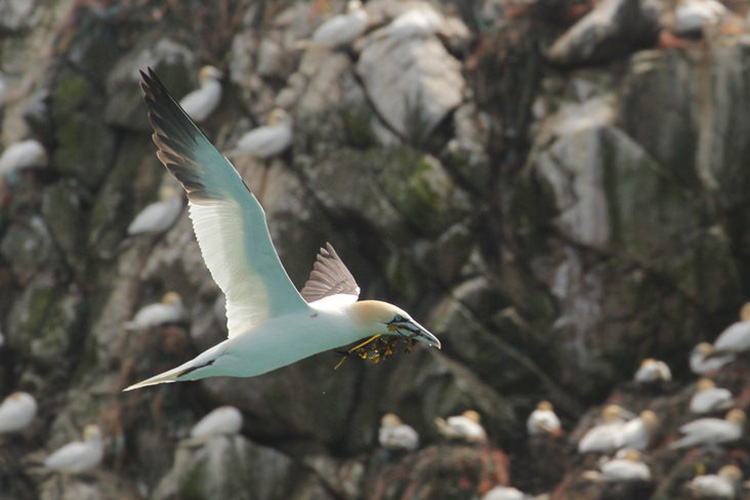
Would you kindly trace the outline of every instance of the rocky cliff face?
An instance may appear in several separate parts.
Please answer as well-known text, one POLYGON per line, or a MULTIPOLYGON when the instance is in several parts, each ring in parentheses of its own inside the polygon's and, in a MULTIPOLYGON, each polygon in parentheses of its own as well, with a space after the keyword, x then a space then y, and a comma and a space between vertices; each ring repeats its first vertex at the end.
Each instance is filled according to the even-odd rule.
POLYGON ((495 484, 509 481, 508 468, 537 492, 551 490, 563 476, 560 470, 535 483, 532 459, 509 464, 497 447, 522 458, 530 456, 522 421, 539 399, 552 399, 568 427, 632 373, 642 357, 667 359, 679 380, 688 381, 687 352, 700 340, 711 340, 734 316, 747 292, 750 117, 749 35, 717 32, 677 48, 657 47, 661 5, 623 1, 605 2, 585 18, 576 2, 541 1, 525 8, 494 1, 438 6, 446 15, 433 31, 401 38, 378 37, 378 29, 418 2, 369 1, 369 32, 350 47, 337 50, 297 47, 322 21, 343 9, 343 2, 269 2, 37 1, 11 0, 0 4, 0 69, 7 89, 2 96, 2 146, 33 136, 46 147, 49 163, 2 180, 0 219, 0 387, 3 395, 22 388, 38 397, 40 412, 27 436, 9 436, 0 453, 0 496, 13 498, 125 498, 477 498, 495 484), (279 254, 295 284, 304 283, 319 246, 330 240, 359 281, 364 297, 385 299, 404 306, 443 341, 443 351, 420 349, 374 364, 350 360, 334 371, 339 355, 327 352, 258 378, 242 380, 218 378, 121 394, 124 386, 180 363, 226 336, 221 295, 204 265, 186 211, 167 233, 127 238, 128 223, 172 181, 157 160, 138 86, 138 70, 151 66, 177 97, 197 86, 197 68, 210 63, 226 72, 221 106, 202 126, 223 152, 278 105, 295 117, 292 150, 266 162, 238 156, 234 163, 264 207, 279 254), (93 421, 103 426, 107 446, 104 464, 84 479, 63 479, 36 474, 20 456, 56 449, 93 421), (198 418, 218 404, 235 404, 245 415, 243 434, 194 451, 175 448, 198 418), (480 411, 493 448, 443 448, 432 418, 459 413, 468 407, 480 411), (413 457, 383 459, 375 441, 381 414, 394 411, 420 432, 425 448, 413 457), (167 291, 179 291, 189 313, 183 323, 133 332, 122 326, 141 305, 157 301, 167 291))

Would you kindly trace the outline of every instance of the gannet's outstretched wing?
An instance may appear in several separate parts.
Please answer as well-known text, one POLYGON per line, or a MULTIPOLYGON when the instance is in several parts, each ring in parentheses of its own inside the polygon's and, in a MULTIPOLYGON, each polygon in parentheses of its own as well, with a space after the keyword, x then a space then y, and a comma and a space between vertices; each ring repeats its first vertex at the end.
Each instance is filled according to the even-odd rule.
POLYGON ((330 243, 326 243, 326 247, 320 250, 310 275, 301 292, 302 297, 310 303, 334 295, 344 295, 343 299, 350 302, 354 302, 359 298, 360 289, 351 273, 346 267, 335 251, 330 243))
POLYGON ((169 93, 150 68, 148 75, 141 73, 143 79, 141 83, 154 132, 153 139, 159 149, 157 156, 165 166, 182 184, 188 195, 190 216, 204 260, 213 278, 226 296, 229 338, 242 333, 252 326, 272 317, 308 307, 289 278, 279 259, 270 237, 263 209, 230 162, 220 153, 169 93))

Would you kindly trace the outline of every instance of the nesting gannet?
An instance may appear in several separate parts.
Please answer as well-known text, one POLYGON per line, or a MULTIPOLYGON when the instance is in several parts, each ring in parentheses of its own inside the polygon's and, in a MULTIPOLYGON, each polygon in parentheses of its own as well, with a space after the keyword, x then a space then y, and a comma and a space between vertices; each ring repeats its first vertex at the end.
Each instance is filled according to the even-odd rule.
POLYGON ((721 333, 714 342, 713 347, 714 352, 719 354, 736 353, 742 352, 750 350, 750 303, 745 303, 741 309, 740 314, 740 321, 732 324, 721 333))
POLYGON ((410 38, 427 37, 435 34, 440 26, 444 19, 442 15, 432 7, 424 5, 419 7, 410 9, 398 16, 386 26, 376 32, 376 38, 387 38, 394 41, 410 38))
POLYGON ((0 434, 6 434, 20 432, 30 425, 36 415, 38 407, 35 399, 32 395, 25 392, 14 392, 5 398, 0 406, 0 434))
POLYGON ((74 474, 85 472, 94 468, 100 463, 103 457, 104 448, 100 428, 96 425, 87 425, 84 430, 83 436, 84 440, 69 443, 56 451, 44 461, 44 467, 50 470, 63 473, 74 474))
POLYGON ((688 34, 698 32, 706 26, 717 23, 728 12, 725 6, 721 3, 715 0, 683 0, 678 2, 674 14, 674 31, 678 34, 688 34))
POLYGON ((199 438, 203 439, 221 435, 230 435, 239 433, 242 428, 243 422, 243 417, 241 412, 236 408, 228 405, 219 407, 215 409, 203 417, 192 429, 190 434, 192 438, 199 438))
POLYGON ((15 143, 7 147, 0 156, 0 176, 5 176, 24 169, 39 167, 43 167, 47 165, 48 157, 44 146, 38 141, 34 139, 29 139, 15 143))
POLYGON ((514 487, 502 486, 496 486, 484 495, 481 500, 524 500, 528 497, 524 493, 514 487))
POLYGON ((434 420, 439 432, 448 439, 453 439, 462 440, 471 443, 483 443, 487 441, 487 437, 486 432, 480 422, 480 415, 475 410, 467 410, 462 415, 449 417, 445 419, 438 417, 434 420))
POLYGON ((415 429, 408 425, 404 424, 398 416, 392 413, 388 413, 382 417, 378 435, 379 444, 384 448, 390 451, 413 451, 417 449, 419 445, 419 436, 415 429))
POLYGON ((133 319, 125 324, 125 328, 131 330, 147 328, 178 322, 184 318, 185 312, 180 295, 175 292, 168 292, 163 297, 161 302, 149 304, 143 307, 134 315, 133 319))
POLYGON ((275 108, 269 114, 267 120, 267 125, 256 128, 243 135, 238 141, 234 149, 228 153, 229 157, 240 154, 248 154, 258 158, 264 159, 281 153, 287 149, 292 143, 293 138, 292 119, 290 115, 280 108, 275 108))
POLYGON ((602 423, 590 429, 581 439, 578 444, 578 449, 579 453, 597 452, 610 452, 617 448, 617 442, 619 433, 624 423, 624 416, 628 413, 617 405, 612 404, 606 406, 602 411, 601 417, 602 423))
POLYGON ((725 419, 711 418, 702 418, 687 423, 680 427, 681 433, 686 434, 682 438, 670 444, 670 449, 675 449, 699 445, 711 445, 734 441, 739 439, 743 433, 743 428, 746 418, 745 412, 739 409, 734 409, 728 412, 725 419))
POLYGON ((584 478, 596 482, 616 482, 639 481, 647 481, 651 479, 651 474, 648 465, 642 462, 641 453, 637 450, 628 450, 622 458, 615 458, 602 463, 599 467, 600 471, 588 471, 584 472, 584 478))
POLYGON ((646 383, 667 382, 672 380, 671 372, 668 366, 665 362, 651 358, 645 358, 642 362, 634 377, 635 382, 640 383, 646 383))
POLYGON ((735 498, 738 492, 743 475, 740 469, 735 465, 726 465, 721 468, 717 474, 709 474, 696 476, 691 481, 686 484, 687 488, 697 497, 729 499, 735 498))
POLYGON ((127 230, 128 235, 162 233, 171 227, 182 213, 183 205, 182 197, 174 193, 171 188, 163 188, 160 192, 160 201, 155 202, 148 205, 138 213, 129 226, 127 230))
POLYGON ((350 44, 365 32, 368 22, 368 14, 360 0, 350 0, 347 4, 345 13, 334 16, 323 23, 315 30, 310 40, 302 41, 298 43, 299 48, 312 47, 317 47, 334 49, 344 47, 350 44))
POLYGON ((653 411, 649 410, 643 410, 639 416, 624 423, 619 430, 615 438, 615 447, 642 450, 646 449, 652 437, 659 425, 659 419, 653 411))
POLYGON ((536 410, 532 411, 527 420, 526 424, 529 435, 533 436, 549 434, 555 436, 560 436, 562 431, 560 421, 554 411, 553 405, 548 401, 542 401, 538 403, 536 410))
POLYGON ((705 342, 701 342, 695 346, 691 352, 689 360, 691 371, 696 374, 701 375, 718 370, 735 359, 735 354, 730 354, 719 356, 713 356, 714 349, 711 343, 705 342))
POLYGON ((320 352, 342 346, 369 336, 373 338, 385 335, 420 341, 439 348, 439 340, 402 310, 394 305, 378 301, 358 301, 359 287, 330 244, 319 253, 310 277, 301 293, 297 291, 281 264, 268 232, 264 211, 238 173, 177 104, 151 70, 143 75, 143 88, 160 160, 180 180, 188 195, 190 216, 203 257, 214 279, 225 294, 229 338, 180 366, 134 385, 125 390, 162 383, 198 379, 214 376, 248 377, 262 374, 320 352))
POLYGON ((206 120, 216 109, 219 105, 222 95, 222 87, 221 80, 223 73, 211 65, 202 67, 199 73, 199 88, 189 93, 180 100, 180 106, 196 123, 200 123, 206 120))
POLYGON ((689 406, 690 412, 698 414, 724 410, 733 407, 732 393, 727 389, 723 388, 717 388, 714 382, 707 378, 701 378, 697 383, 697 391, 692 397, 689 406))

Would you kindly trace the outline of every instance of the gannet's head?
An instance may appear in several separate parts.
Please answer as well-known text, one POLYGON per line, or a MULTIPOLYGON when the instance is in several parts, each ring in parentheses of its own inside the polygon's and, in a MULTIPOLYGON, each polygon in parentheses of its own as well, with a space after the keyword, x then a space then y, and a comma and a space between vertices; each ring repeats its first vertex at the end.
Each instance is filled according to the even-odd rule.
POLYGON ((366 331, 365 335, 382 335, 399 336, 404 338, 417 340, 440 349, 442 344, 435 336, 409 316, 409 314, 394 305, 386 302, 371 300, 355 302, 351 307, 352 314, 366 331))
POLYGON ((609 404, 603 408, 601 416, 602 421, 606 423, 610 423, 626 418, 632 414, 624 409, 618 405, 614 404, 609 404))
POLYGON ((750 302, 748 302, 743 305, 740 311, 740 317, 741 321, 750 321, 750 302))
POLYGON ((537 406, 537 410, 544 411, 553 411, 553 406, 551 402, 544 400, 543 400, 539 402, 537 406))
POLYGON ((180 295, 176 292, 167 292, 162 299, 162 304, 169 305, 181 305, 181 299, 180 295))
POLYGON ((732 482, 737 482, 741 480, 743 475, 739 467, 735 465, 727 465, 720 468, 717 474, 722 477, 732 482))
POLYGON ((98 425, 93 424, 89 424, 84 428, 83 435, 84 441, 88 442, 97 440, 101 440, 101 431, 98 425))
POLYGON ((643 410, 639 416, 645 428, 651 431, 653 431, 657 429, 659 425, 659 419, 657 415, 653 411, 649 410, 643 410))
POLYGON ((219 80, 223 77, 223 73, 213 66, 209 65, 202 67, 199 73, 199 82, 202 84, 210 80, 219 80))
POLYGON ((395 428, 401 425, 402 423, 401 419, 396 415, 392 413, 387 413, 382 417, 381 422, 381 426, 387 428, 395 428))
POLYGON ((626 460, 633 462, 638 462, 641 460, 642 456, 640 451, 635 449, 627 449, 627 450, 623 455, 623 459, 626 460))
POLYGON ((710 355, 713 351, 713 345, 708 342, 701 342, 694 347, 692 351, 692 355, 701 355, 704 357, 710 355))
POLYGON ((474 410, 467 410, 462 413, 463 417, 475 423, 479 424, 481 420, 481 418, 478 412, 474 410))
POLYGON ((746 415, 744 411, 740 409, 733 409, 728 412, 726 416, 726 421, 733 423, 739 424, 740 425, 744 424, 746 419, 746 415))
POLYGON ((282 124, 291 126, 292 120, 290 115, 284 110, 280 108, 273 108, 270 112, 267 118, 267 125, 272 126, 282 125, 282 124))
POLYGON ((704 377, 704 378, 699 379, 697 383, 697 390, 699 391, 703 391, 715 388, 716 386, 714 382, 710 379, 704 377))
POLYGON ((346 12, 350 13, 358 11, 363 9, 363 5, 361 1, 359 0, 351 0, 347 3, 346 12))

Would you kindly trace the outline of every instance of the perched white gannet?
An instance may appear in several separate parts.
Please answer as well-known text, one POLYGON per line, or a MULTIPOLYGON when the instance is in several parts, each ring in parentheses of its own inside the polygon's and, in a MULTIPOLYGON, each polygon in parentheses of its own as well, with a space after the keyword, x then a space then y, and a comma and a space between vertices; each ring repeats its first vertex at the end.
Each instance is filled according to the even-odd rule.
POLYGON ((696 476, 691 481, 686 484, 687 488, 697 497, 731 499, 735 498, 740 488, 740 483, 742 479, 742 471, 735 465, 726 465, 721 468, 717 474, 709 474, 696 476))
POLYGON ((180 108, 151 70, 142 83, 160 161, 180 180, 188 195, 190 216, 203 257, 214 279, 225 294, 229 338, 180 366, 134 385, 125 390, 162 383, 198 379, 214 376, 248 377, 262 374, 323 351, 349 344, 368 336, 388 335, 421 341, 439 348, 439 340, 402 310, 391 304, 372 300, 358 301, 359 287, 330 244, 319 253, 310 277, 301 293, 297 291, 281 264, 268 232, 264 211, 238 173, 180 108))
POLYGON ((695 346, 691 352, 689 360, 691 371, 696 374, 701 375, 718 370, 735 359, 735 354, 730 354, 719 356, 713 356, 714 349, 711 343, 705 342, 701 342, 695 346))
POLYGON ((671 381, 672 377, 671 372, 668 366, 665 362, 651 358, 645 358, 642 362, 634 377, 634 381, 638 383, 644 383, 667 382, 671 381))
POLYGON ((725 6, 721 3, 715 0, 685 0, 679 1, 675 9, 675 16, 674 31, 678 34, 688 34, 698 32, 703 28, 708 25, 717 23, 728 12, 725 6))
POLYGON ((480 416, 475 410, 467 410, 462 415, 449 417, 445 419, 438 417, 434 420, 439 432, 448 439, 453 439, 462 440, 471 443, 483 443, 487 441, 487 437, 486 432, 480 422, 480 416))
POLYGON ((5 176, 24 169, 39 167, 43 167, 47 165, 48 157, 46 151, 41 143, 34 139, 29 139, 15 143, 7 147, 0 157, 0 176, 5 176))
POLYGON ((608 452, 616 450, 619 433, 624 423, 625 414, 630 414, 617 405, 612 404, 606 406, 602 411, 601 419, 602 423, 590 429, 581 439, 578 444, 578 449, 579 453, 595 452, 608 452))
POLYGON ((6 434, 20 432, 30 425, 36 415, 38 407, 35 399, 31 394, 24 392, 14 392, 5 398, 0 406, 0 434, 6 434))
POLYGON ((419 445, 419 436, 415 429, 410 426, 403 423, 398 416, 392 413, 388 413, 381 418, 381 426, 378 433, 378 439, 380 446, 390 451, 413 451, 417 449, 419 445))
POLYGON ((178 322, 184 318, 185 312, 180 295, 175 292, 168 292, 163 297, 161 302, 147 305, 140 309, 135 315, 131 321, 125 323, 125 328, 131 330, 147 328, 178 322))
POLYGON ((243 424, 243 417, 241 412, 236 408, 228 405, 219 407, 215 409, 203 417, 192 429, 190 434, 192 438, 199 438, 203 439, 221 435, 231 435, 239 433, 243 424))
POLYGON ((280 108, 275 108, 269 114, 267 120, 267 125, 256 128, 243 135, 238 141, 234 150, 229 152, 228 156, 243 154, 248 154, 258 158, 264 159, 281 153, 287 149, 292 143, 293 138, 292 119, 290 115, 280 108))
POLYGON ((548 434, 555 436, 560 436, 562 431, 560 421, 554 411, 553 405, 548 401, 542 401, 538 403, 537 407, 529 416, 526 423, 528 433, 532 436, 548 434))
POLYGON ((653 411, 647 410, 643 410, 639 416, 624 423, 616 434, 615 443, 615 448, 624 448, 640 450, 646 449, 652 437, 659 425, 659 419, 653 411))
POLYGON ((100 428, 96 425, 91 424, 85 427, 83 435, 85 440, 69 443, 56 451, 44 461, 44 467, 51 470, 63 473, 74 474, 85 472, 94 468, 100 463, 103 457, 104 448, 100 428))
POLYGON ((728 389, 722 388, 717 388, 714 382, 707 378, 701 378, 697 383, 697 391, 691 399, 689 406, 690 412, 698 414, 726 410, 733 406, 732 394, 728 389))
POLYGON ((734 409, 728 412, 725 419, 711 418, 702 418, 687 423, 680 427, 680 431, 685 435, 680 439, 670 444, 670 449, 675 449, 699 445, 711 445, 734 441, 740 439, 743 433, 743 428, 746 418, 745 412, 739 409, 734 409))
POLYGON ((155 202, 148 205, 138 213, 129 226, 127 232, 130 236, 143 233, 156 234, 164 232, 168 229, 175 223, 182 211, 184 204, 181 196, 174 193, 171 188, 163 188, 160 193, 160 201, 155 202))
POLYGON ((317 47, 333 49, 344 47, 350 44, 365 32, 368 22, 368 15, 360 0, 350 0, 347 4, 346 12, 335 16, 321 24, 315 31, 310 40, 301 41, 298 45, 300 48, 311 47, 317 47))
POLYGON ((605 462, 600 465, 600 471, 585 471, 583 477, 586 479, 597 482, 616 482, 639 481, 647 481, 651 479, 650 469, 647 464, 641 462, 641 453, 637 450, 629 450, 625 453, 623 458, 615 458, 605 462))
POLYGON ((741 309, 740 314, 740 321, 732 324, 721 333, 714 342, 713 347, 714 352, 719 354, 736 353, 742 352, 750 350, 750 303, 745 303, 741 309))
POLYGON ((200 123, 206 120, 216 109, 219 105, 222 95, 222 87, 221 80, 223 73, 213 66, 205 66, 200 70, 199 77, 200 87, 184 96, 180 101, 180 106, 196 123, 200 123))
POLYGON ((524 500, 528 497, 524 493, 514 487, 502 486, 496 486, 484 495, 481 500, 524 500))
POLYGON ((440 26, 444 19, 442 15, 432 7, 426 6, 419 7, 410 9, 398 16, 386 26, 376 32, 376 38, 387 38, 394 41, 403 40, 408 38, 427 37, 435 34, 440 26))

